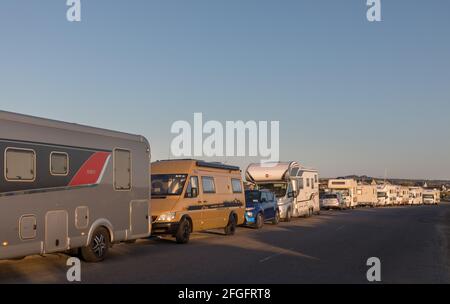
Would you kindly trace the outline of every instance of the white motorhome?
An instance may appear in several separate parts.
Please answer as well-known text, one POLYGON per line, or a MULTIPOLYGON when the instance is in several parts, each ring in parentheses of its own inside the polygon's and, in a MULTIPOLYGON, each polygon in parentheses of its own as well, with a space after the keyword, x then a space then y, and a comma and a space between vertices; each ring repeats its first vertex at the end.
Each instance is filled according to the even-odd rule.
POLYGON ((262 164, 258 163, 249 165, 246 171, 246 180, 257 185, 258 189, 265 189, 275 193, 278 203, 280 211, 280 217, 288 222, 292 217, 309 216, 320 213, 319 190, 319 179, 317 170, 310 169, 300 166, 297 162, 282 162, 267 164, 262 164))
POLYGON ((409 198, 409 204, 412 205, 422 205, 423 203, 423 190, 425 190, 421 187, 410 187, 409 190, 410 195, 409 198))
POLYGON ((362 183, 357 185, 356 193, 358 206, 367 206, 374 207, 376 204, 378 199, 377 196, 377 186, 375 182, 371 183, 373 184, 362 184, 362 183))
POLYGON ((377 193, 378 199, 377 206, 392 206, 396 204, 397 200, 397 187, 394 185, 389 184, 385 183, 387 184, 378 185, 377 188, 377 193))
POLYGON ((397 186, 397 199, 396 201, 397 205, 408 205, 410 200, 410 192, 409 187, 403 186, 397 186))
POLYGON ((437 205, 440 201, 440 191, 436 189, 425 189, 423 193, 423 204, 428 205, 437 205))
POLYGON ((345 202, 346 208, 355 208, 358 206, 357 193, 357 184, 356 180, 350 179, 332 179, 328 181, 328 188, 331 192, 336 193, 340 193, 345 202))

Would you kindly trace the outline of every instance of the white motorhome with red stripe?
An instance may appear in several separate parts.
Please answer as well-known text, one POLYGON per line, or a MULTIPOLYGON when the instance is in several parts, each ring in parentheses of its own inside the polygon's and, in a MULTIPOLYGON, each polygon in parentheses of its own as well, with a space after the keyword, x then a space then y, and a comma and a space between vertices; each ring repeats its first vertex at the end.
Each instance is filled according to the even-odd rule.
POLYGON ((0 259, 16 258, 36 254, 45 254, 69 250, 78 251, 85 260, 94 262, 103 260, 111 244, 123 241, 130 241, 150 235, 150 185, 148 169, 150 161, 150 150, 149 143, 144 137, 68 123, 0 111, 0 259))

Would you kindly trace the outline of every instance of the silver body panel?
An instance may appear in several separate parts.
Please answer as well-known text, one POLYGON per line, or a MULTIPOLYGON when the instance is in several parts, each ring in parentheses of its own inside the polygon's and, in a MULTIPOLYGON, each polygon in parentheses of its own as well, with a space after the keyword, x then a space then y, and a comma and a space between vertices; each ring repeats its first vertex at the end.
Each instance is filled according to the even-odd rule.
MULTIPOLYGON (((0 194, 0 259, 4 259, 62 251, 87 245, 94 230, 101 225, 107 228, 113 242, 135 239, 150 235, 151 226, 149 217, 150 213, 149 179, 150 147, 148 141, 142 136, 134 135, 28 116, 0 111, 0 139, 12 146, 22 143, 50 149, 61 147, 71 147, 71 149, 88 149, 108 151, 113 155, 114 149, 121 148, 131 152, 131 189, 127 191, 117 191, 114 186, 114 159, 110 156, 106 161, 97 183, 87 186, 58 188, 33 191, 16 191, 0 194)), ((15 183, 2 180, 3 186, 15 183)), ((36 172, 38 176, 44 170, 41 166, 36 172)))

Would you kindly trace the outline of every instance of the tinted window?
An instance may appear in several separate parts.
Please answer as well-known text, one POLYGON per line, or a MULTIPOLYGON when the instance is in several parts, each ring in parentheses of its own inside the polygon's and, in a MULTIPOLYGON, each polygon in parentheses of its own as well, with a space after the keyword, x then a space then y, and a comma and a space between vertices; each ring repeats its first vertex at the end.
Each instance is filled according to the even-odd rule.
POLYGON ((52 175, 67 175, 69 171, 69 158, 67 154, 65 153, 56 152, 52 152, 50 158, 50 170, 52 175))
POLYGON ((210 177, 202 177, 202 181, 203 193, 215 193, 215 187, 214 178, 210 177))
POLYGON ((233 179, 231 180, 232 182, 232 189, 233 193, 242 193, 243 189, 242 190, 242 185, 241 180, 237 179, 233 179))
POLYGON ((9 181, 33 181, 35 178, 35 168, 36 156, 34 151, 30 150, 24 150, 11 148, 7 148, 5 155, 6 159, 5 163, 6 167, 5 166, 6 179, 9 181))
POLYGON ((197 196, 195 196, 192 195, 192 188, 197 189, 197 195, 198 197, 198 188, 199 190, 198 182, 198 178, 197 176, 193 176, 190 179, 190 183, 189 181, 188 186, 186 192, 185 197, 189 198, 193 198, 197 196))
POLYGON ((254 190, 250 190, 245 192, 246 200, 246 202, 253 202, 255 200, 259 201, 260 200, 260 196, 261 192, 259 191, 254 190))

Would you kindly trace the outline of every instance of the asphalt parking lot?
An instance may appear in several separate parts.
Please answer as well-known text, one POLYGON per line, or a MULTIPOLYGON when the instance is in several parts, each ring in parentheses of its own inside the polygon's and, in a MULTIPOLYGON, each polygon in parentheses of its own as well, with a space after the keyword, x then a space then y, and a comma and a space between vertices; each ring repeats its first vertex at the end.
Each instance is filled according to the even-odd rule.
MULTIPOLYGON (((227 283, 231 284, 240 283, 366 283, 367 258, 378 257, 381 261, 382 283, 450 283, 449 269, 450 203, 443 203, 438 206, 397 207, 373 209, 367 208, 344 211, 323 211, 320 216, 295 219, 291 222, 275 226, 268 224, 261 230, 240 227, 235 236, 224 236, 220 230, 194 234, 190 244, 178 245, 169 239, 157 239, 141 240, 134 244, 122 244, 114 246, 105 262, 97 264, 82 263, 82 283, 89 283, 227 283)), ((0 261, 0 283, 67 283, 66 277, 68 256, 64 254, 53 254, 42 257, 34 256, 20 260, 0 261)))

